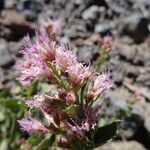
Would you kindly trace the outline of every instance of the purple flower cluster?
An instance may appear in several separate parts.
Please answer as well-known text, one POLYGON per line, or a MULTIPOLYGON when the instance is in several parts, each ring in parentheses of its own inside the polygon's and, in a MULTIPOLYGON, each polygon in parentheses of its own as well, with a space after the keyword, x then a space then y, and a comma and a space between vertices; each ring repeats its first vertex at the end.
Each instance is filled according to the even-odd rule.
POLYGON ((39 109, 43 113, 45 117, 45 121, 41 122, 31 117, 28 119, 24 119, 18 120, 22 130, 30 133, 35 132, 51 132, 55 134, 59 134, 66 138, 64 140, 60 140, 60 145, 69 145, 74 139, 87 140, 86 134, 89 132, 94 132, 98 126, 100 105, 96 106, 92 105, 102 93, 112 87, 112 82, 110 78, 111 75, 109 70, 105 70, 102 74, 97 75, 97 74, 91 67, 84 64, 78 61, 76 54, 72 51, 67 49, 51 39, 45 31, 41 30, 36 32, 35 38, 32 40, 28 36, 24 39, 22 47, 20 51, 24 56, 24 60, 18 61, 17 64, 17 68, 20 72, 20 76, 18 79, 22 85, 29 85, 33 80, 37 80, 42 79, 50 80, 52 84, 56 85, 56 90, 52 91, 48 94, 44 93, 35 96, 29 100, 24 100, 24 103, 28 105, 31 108, 39 109))

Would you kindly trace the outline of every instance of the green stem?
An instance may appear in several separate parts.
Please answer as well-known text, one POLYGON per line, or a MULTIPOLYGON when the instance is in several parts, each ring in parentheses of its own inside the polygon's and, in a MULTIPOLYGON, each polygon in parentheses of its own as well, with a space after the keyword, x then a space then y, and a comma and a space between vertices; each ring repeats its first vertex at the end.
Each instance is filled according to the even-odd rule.
POLYGON ((100 50, 99 55, 100 55, 98 59, 97 59, 95 64, 96 66, 96 71, 99 71, 100 67, 105 61, 108 57, 108 52, 107 52, 104 50, 100 50))
POLYGON ((47 63, 48 67, 50 67, 50 68, 52 71, 53 75, 55 79, 55 82, 61 87, 63 87, 67 92, 68 90, 68 88, 63 81, 61 77, 56 69, 51 63, 47 63))
POLYGON ((81 88, 80 94, 80 98, 81 108, 83 105, 83 100, 84 92, 87 82, 84 82, 82 87, 81 88))

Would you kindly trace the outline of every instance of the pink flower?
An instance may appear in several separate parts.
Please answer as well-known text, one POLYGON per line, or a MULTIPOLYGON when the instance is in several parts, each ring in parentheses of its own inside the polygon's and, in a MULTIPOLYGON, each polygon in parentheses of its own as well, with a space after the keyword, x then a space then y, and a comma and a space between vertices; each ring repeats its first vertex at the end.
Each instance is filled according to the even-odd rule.
POLYGON ((96 77, 95 81, 94 82, 89 84, 88 91, 87 96, 88 94, 88 97, 92 96, 96 96, 100 95, 103 91, 110 89, 112 86, 112 82, 110 78, 111 76, 110 70, 105 70, 103 73, 96 77))
POLYGON ((60 36, 61 31, 63 26, 64 26, 64 22, 62 18, 59 18, 55 20, 49 19, 51 18, 46 18, 46 19, 41 21, 41 26, 40 31, 45 32, 49 35, 54 34, 58 36, 60 36))
POLYGON ((99 117, 99 111, 101 110, 102 106, 103 105, 96 105, 98 106, 91 107, 87 107, 85 111, 86 121, 85 123, 88 125, 90 131, 91 130, 95 130, 95 129, 97 126, 98 121, 99 117))
POLYGON ((29 37, 29 36, 26 37, 23 42, 23 45, 20 51, 24 56, 25 60, 23 61, 18 61, 16 67, 20 72, 20 78, 17 79, 23 84, 30 84, 31 81, 35 79, 44 78, 48 78, 49 80, 52 76, 52 75, 48 67, 47 66, 46 61, 52 62, 55 58, 55 52, 57 48, 56 47, 55 42, 50 41, 48 37, 45 33, 42 33, 37 31, 36 34, 35 42, 33 43, 29 37))
POLYGON ((28 106, 32 108, 32 107, 34 108, 38 108, 48 114, 51 114, 54 110, 56 108, 53 108, 52 104, 55 100, 56 102, 56 97, 51 96, 49 95, 44 94, 40 95, 35 95, 32 100, 24 100, 23 102, 28 105, 28 106))
POLYGON ((111 51, 113 47, 113 45, 112 41, 113 41, 111 36, 108 36, 108 35, 100 39, 101 49, 106 51, 107 52, 111 51))
POLYGON ((84 66, 82 63, 77 63, 75 64, 74 64, 68 67, 66 71, 67 72, 70 79, 70 80, 74 86, 78 85, 79 84, 84 80, 86 80, 91 76, 92 72, 89 67, 84 66))
POLYGON ((56 60, 55 60, 57 65, 59 66, 64 70, 65 70, 69 67, 72 66, 77 63, 77 58, 74 52, 70 51, 71 50, 66 50, 62 47, 61 47, 57 50, 56 55, 56 60))
POLYGON ((72 125, 70 124, 68 125, 70 130, 73 134, 73 136, 75 136, 81 139, 84 137, 85 137, 85 133, 83 132, 85 132, 82 125, 76 125, 78 124, 72 125))
POLYGON ((25 85, 29 85, 30 84, 32 80, 41 78, 45 78, 43 77, 50 79, 52 77, 51 73, 48 68, 43 61, 36 58, 33 58, 35 59, 30 61, 28 58, 25 62, 23 61, 21 61, 17 62, 16 68, 20 71, 20 77, 17 79, 19 80, 21 84, 25 85))
POLYGON ((67 149, 70 147, 68 142, 66 138, 65 137, 61 137, 58 142, 58 145, 62 148, 66 148, 64 149, 68 148, 67 149))
POLYGON ((35 119, 31 118, 29 119, 22 119, 17 121, 21 127, 20 129, 24 131, 27 131, 28 133, 37 132, 44 132, 49 130, 40 122, 35 119))
POLYGON ((38 58, 43 60, 46 61, 46 60, 50 62, 52 62, 55 58, 56 49, 58 48, 56 44, 56 42, 52 41, 45 32, 36 31, 35 44, 35 46, 37 50, 37 54, 38 58))
POLYGON ((53 21, 52 25, 53 23, 53 27, 52 32, 59 36, 62 30, 63 25, 64 27, 64 22, 63 18, 59 17, 61 18, 56 19, 58 20, 53 21))
POLYGON ((59 95, 60 99, 61 99, 70 104, 74 104, 76 102, 76 98, 74 93, 72 91, 68 92, 67 92, 64 90, 60 89, 59 91, 59 95))

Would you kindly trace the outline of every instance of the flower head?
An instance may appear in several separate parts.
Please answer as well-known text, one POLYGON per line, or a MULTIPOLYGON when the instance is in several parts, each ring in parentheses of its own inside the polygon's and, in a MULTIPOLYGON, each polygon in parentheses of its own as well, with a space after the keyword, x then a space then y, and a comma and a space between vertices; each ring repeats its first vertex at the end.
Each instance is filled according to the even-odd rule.
POLYGON ((56 55, 56 60, 55 60, 57 65, 61 67, 63 70, 67 70, 68 67, 72 66, 77 63, 79 62, 77 62, 77 58, 75 54, 75 53, 70 50, 66 50, 62 47, 61 47, 57 50, 56 55))
POLYGON ((58 142, 58 145, 62 148, 69 148, 70 147, 68 142, 66 138, 65 137, 61 137, 58 142))
POLYGON ((49 79, 53 76, 52 75, 48 68, 44 63, 43 61, 36 58, 32 59, 34 60, 26 59, 26 61, 18 61, 16 65, 16 67, 20 72, 20 77, 17 79, 19 80, 21 84, 25 85, 29 85, 30 84, 32 80, 41 78, 45 78, 44 77, 49 79))
POLYGON ((33 108, 37 108, 43 111, 48 114, 51 114, 54 110, 56 108, 53 108, 52 104, 55 100, 56 101, 57 98, 53 96, 44 94, 40 94, 42 95, 35 95, 32 100, 24 100, 23 102, 29 106, 29 107, 33 108))
POLYGON ((101 40, 99 40, 101 45, 101 49, 106 51, 107 52, 111 51, 113 47, 112 38, 113 37, 106 35, 108 36, 106 36, 102 38, 99 39, 101 40))
POLYGON ((59 18, 55 20, 53 20, 50 18, 46 18, 46 19, 41 21, 41 26, 40 31, 45 32, 49 35, 54 34, 58 36, 60 36, 61 31, 63 26, 64 26, 64 22, 62 18, 59 18))
POLYGON ((76 102, 76 98, 74 93, 72 91, 68 92, 64 91, 66 90, 60 89, 59 92, 59 97, 66 102, 70 104, 74 104, 76 102))
POLYGON ((20 78, 17 79, 23 84, 30 84, 31 81, 35 79, 42 78, 46 78, 50 79, 52 76, 52 75, 46 63, 46 61, 52 62, 55 58, 55 52, 57 48, 56 47, 55 42, 52 42, 45 33, 42 33, 38 31, 37 30, 36 35, 35 42, 31 42, 31 40, 28 35, 25 39, 24 38, 23 45, 20 51, 24 56, 25 61, 18 61, 16 67, 20 72, 20 78))
POLYGON ((93 83, 90 83, 88 89, 88 94, 87 92, 88 97, 92 96, 96 96, 100 95, 103 91, 110 89, 112 86, 112 82, 110 78, 111 76, 110 70, 105 70, 105 71, 101 73, 103 74, 98 75, 93 83))
POLYGON ((17 121, 21 127, 20 129, 24 131, 27 131, 28 133, 37 132, 43 132, 48 131, 46 127, 40 122, 35 119, 31 118, 29 119, 22 119, 17 121))
POLYGON ((35 46, 37 50, 37 54, 38 58, 43 60, 46 61, 46 60, 50 62, 51 62, 55 59, 55 55, 57 47, 56 42, 51 40, 50 39, 48 35, 47 34, 47 33, 39 31, 36 31, 35 42, 35 46))
POLYGON ((97 126, 98 121, 99 117, 99 113, 102 107, 102 105, 96 105, 98 106, 91 107, 87 107, 85 111, 86 120, 86 124, 88 125, 89 130, 95 130, 95 129, 97 126))
POLYGON ((70 79, 70 80, 74 86, 78 85, 79 84, 84 80, 86 80, 91 76, 92 72, 89 67, 84 66, 82 63, 77 63, 75 64, 74 64, 68 67, 66 71, 67 72, 70 79))

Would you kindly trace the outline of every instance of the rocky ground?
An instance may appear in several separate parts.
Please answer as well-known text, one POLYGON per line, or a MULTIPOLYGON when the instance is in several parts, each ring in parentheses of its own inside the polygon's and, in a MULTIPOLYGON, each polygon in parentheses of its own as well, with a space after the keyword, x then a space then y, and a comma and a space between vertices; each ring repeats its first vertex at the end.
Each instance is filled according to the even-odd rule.
POLYGON ((90 60, 93 61, 96 59, 97 53, 99 46, 94 39, 98 36, 112 35, 114 39, 114 49, 110 54, 108 61, 103 66, 109 66, 113 71, 114 89, 107 93, 109 98, 108 101, 108 108, 106 111, 107 117, 112 116, 120 109, 127 109, 127 101, 134 98, 137 99, 132 109, 132 116, 125 119, 126 120, 124 125, 125 131, 122 133, 125 140, 124 142, 121 141, 116 143, 114 142, 107 144, 102 147, 103 150, 141 150, 150 149, 150 72, 150 0, 69 0, 11 0, 0 0, 0 90, 6 89, 10 90, 15 94, 16 90, 14 80, 16 74, 14 69, 15 59, 22 56, 17 52, 21 44, 21 40, 28 32, 32 37, 34 34, 34 30, 37 28, 41 18, 51 15, 53 18, 64 17, 65 23, 62 33, 62 43, 70 43, 71 47, 76 50, 80 60, 86 63, 90 60))

